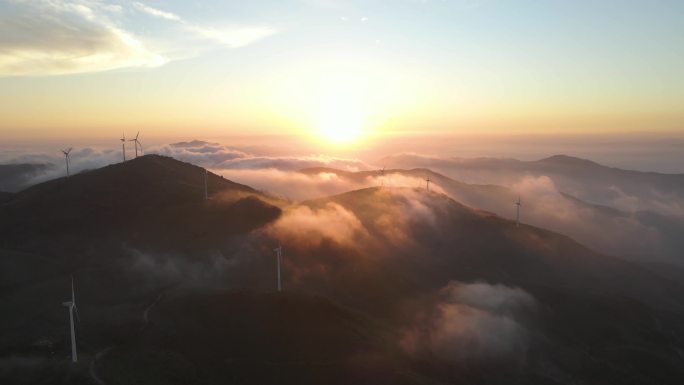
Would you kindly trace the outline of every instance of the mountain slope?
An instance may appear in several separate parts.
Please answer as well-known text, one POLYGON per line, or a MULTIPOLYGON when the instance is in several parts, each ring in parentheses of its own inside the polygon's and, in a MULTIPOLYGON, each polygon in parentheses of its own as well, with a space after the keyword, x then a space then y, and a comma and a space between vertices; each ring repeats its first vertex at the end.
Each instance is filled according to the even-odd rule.
MULTIPOLYGON (((526 225, 516 227, 514 222, 466 207, 441 194, 411 189, 370 188, 307 202, 298 210, 285 214, 280 235, 287 252, 289 283, 293 290, 319 291, 340 302, 387 320, 401 330, 417 313, 422 325, 433 322, 438 330, 450 305, 442 303, 429 307, 430 298, 451 285, 466 286, 476 284, 488 289, 468 301, 498 302, 493 295, 501 284, 508 288, 520 288, 533 297, 536 305, 534 315, 508 319, 530 328, 526 348, 512 356, 527 360, 518 374, 507 380, 528 383, 564 382, 562 378, 573 377, 585 383, 615 383, 627 381, 642 383, 675 383, 684 376, 678 354, 684 330, 679 324, 684 319, 683 286, 625 261, 596 253, 564 236, 526 225), (302 214, 309 211, 337 232, 327 233, 311 223, 289 221, 288 217, 302 214), (294 222, 303 224, 297 232, 287 230, 294 222), (435 322, 424 319, 435 312, 439 317, 435 322)), ((469 375, 476 376, 475 383, 498 383, 486 374, 496 360, 473 363, 474 358, 463 359, 460 354, 441 356, 439 346, 417 355, 415 364, 445 382, 462 380, 469 375)), ((468 319, 472 306, 453 309, 458 315, 445 333, 468 319)), ((483 333, 505 339, 502 325, 490 324, 483 333)), ((475 350, 498 352, 502 350, 491 346, 479 347, 475 350)), ((446 337, 431 337, 429 330, 423 339, 439 341, 446 337)), ((497 304, 495 314, 499 318, 505 306, 497 304)), ((472 335, 473 344, 493 343, 480 341, 472 335)), ((485 325, 492 321, 486 318, 475 323, 485 325)), ((475 349, 466 345, 459 349, 475 349)))
MULTIPOLYGON (((596 253, 565 236, 468 207, 443 194, 418 188, 378 187, 356 190, 279 209, 250 188, 213 177, 212 200, 203 202, 203 170, 168 158, 153 157, 84 174, 75 179, 30 188, 0 207, 12 220, 0 219, 12 238, 3 236, 0 257, 8 273, 3 275, 0 305, 9 314, 1 319, 0 360, 18 357, 32 361, 6 377, 15 382, 41 371, 55 383, 87 382, 89 364, 106 383, 240 383, 247 384, 298 383, 510 384, 609 383, 679 384, 684 375, 678 351, 684 348, 684 288, 681 284, 620 259, 596 253), (68 345, 65 311, 61 304, 70 292, 70 275, 74 276, 82 324, 78 325, 80 365, 66 365, 68 345), (285 293, 275 293, 276 265, 273 250, 280 242, 284 250, 282 265, 285 293), (130 179, 143 183, 140 194, 123 191, 116 182, 130 179), (49 210, 42 199, 70 208, 49 210), (132 206, 143 214, 118 212, 132 206)), ((434 174, 436 187, 446 183, 434 174)), ((482 189, 498 194, 497 187, 482 189)))
POLYGON ((587 203, 571 195, 558 190, 551 179, 542 177, 518 188, 523 191, 521 195, 512 188, 495 185, 484 185, 464 183, 427 169, 386 169, 383 179, 378 171, 364 172, 351 172, 325 168, 313 168, 300 171, 306 175, 315 175, 322 173, 336 174, 341 179, 352 182, 360 186, 376 185, 383 183, 387 186, 422 183, 429 176, 432 188, 445 193, 457 201, 475 208, 492 212, 502 217, 515 219, 516 209, 514 204, 520 195, 522 202, 521 213, 521 222, 563 233, 594 249, 604 253, 642 261, 657 262, 684 263, 681 257, 682 246, 678 230, 684 227, 684 216, 658 214, 653 212, 643 211, 634 213, 626 212, 611 207, 587 203))
POLYGON ((114 241, 146 244, 173 249, 184 243, 191 247, 202 244, 208 240, 234 233, 244 233, 278 217, 279 209, 266 202, 263 196, 252 188, 225 179, 212 173, 208 173, 208 190, 213 199, 204 202, 204 187, 205 169, 170 158, 154 155, 147 155, 125 162, 39 184, 14 195, 0 205, 0 230, 4 235, 0 240, 0 247, 41 251, 46 251, 63 242, 62 238, 72 238, 73 248, 85 248, 96 239, 106 238, 114 241))
POLYGON ((383 158, 380 162, 394 168, 429 168, 459 180, 471 183, 479 183, 505 185, 514 185, 525 178, 546 176, 552 179, 560 191, 567 193, 589 203, 612 206, 627 211, 649 210, 665 214, 676 213, 684 216, 684 174, 667 174, 652 172, 640 172, 604 166, 588 160, 562 155, 558 155, 535 161, 522 161, 514 159, 479 158, 440 158, 428 157, 412 154, 402 154, 383 158))

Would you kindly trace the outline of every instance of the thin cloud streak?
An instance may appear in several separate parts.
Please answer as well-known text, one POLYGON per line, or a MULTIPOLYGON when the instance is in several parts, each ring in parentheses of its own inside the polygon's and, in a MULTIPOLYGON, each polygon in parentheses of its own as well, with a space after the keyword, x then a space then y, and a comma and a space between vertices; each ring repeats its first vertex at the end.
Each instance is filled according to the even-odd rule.
POLYGON ((274 28, 266 26, 238 26, 223 28, 208 27, 191 23, 174 13, 155 8, 136 1, 133 6, 138 10, 151 16, 176 22, 182 25, 184 30, 192 33, 196 36, 214 41, 232 48, 237 48, 245 46, 263 38, 267 37, 277 32, 274 28))
POLYGON ((142 3, 138 2, 134 2, 133 4, 136 9, 152 16, 174 21, 178 21, 183 22, 180 16, 171 12, 163 11, 159 9, 151 7, 142 3))

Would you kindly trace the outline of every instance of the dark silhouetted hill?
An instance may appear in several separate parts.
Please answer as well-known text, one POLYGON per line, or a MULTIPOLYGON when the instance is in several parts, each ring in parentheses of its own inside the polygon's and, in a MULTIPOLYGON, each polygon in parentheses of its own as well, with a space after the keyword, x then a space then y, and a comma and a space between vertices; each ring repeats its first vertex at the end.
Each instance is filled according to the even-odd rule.
POLYGON ((46 251, 68 242, 71 248, 88 247, 94 240, 105 238, 110 240, 167 249, 190 248, 206 245, 232 234, 247 232, 276 218, 281 210, 261 199, 262 195, 250 187, 227 180, 212 173, 208 173, 208 190, 213 199, 204 202, 204 184, 205 172, 203 168, 158 155, 147 155, 122 163, 116 164, 39 184, 13 195, 0 206, 0 230, 4 234, 0 241, 0 247, 46 251))

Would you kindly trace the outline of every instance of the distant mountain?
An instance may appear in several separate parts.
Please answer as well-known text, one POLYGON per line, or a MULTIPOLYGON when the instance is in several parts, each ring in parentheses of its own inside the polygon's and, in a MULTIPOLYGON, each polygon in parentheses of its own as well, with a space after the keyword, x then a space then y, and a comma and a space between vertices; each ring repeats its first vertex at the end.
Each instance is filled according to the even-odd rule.
POLYGON ((558 155, 535 161, 523 161, 512 159, 480 158, 440 158, 409 154, 400 154, 382 159, 378 162, 393 168, 428 168, 465 182, 511 186, 521 183, 524 178, 546 176, 552 179, 559 190, 589 203, 611 206, 629 212, 645 210, 666 214, 684 215, 684 174, 669 174, 633 171, 604 166, 588 160, 564 155, 558 155))
MULTIPOLYGON (((442 194, 427 192, 423 189, 375 187, 306 202, 301 205, 322 211, 330 204, 336 204, 351 212, 369 232, 369 244, 388 249, 377 253, 396 253, 393 258, 407 258, 406 262, 396 264, 404 268, 415 262, 427 264, 418 271, 409 269, 406 274, 414 275, 419 271, 429 271, 429 285, 450 279, 469 281, 480 279, 490 282, 499 282, 512 285, 537 285, 560 286, 581 290, 591 286, 591 290, 631 292, 632 296, 653 300, 659 296, 660 284, 634 265, 621 259, 597 253, 565 236, 542 229, 523 224, 518 228, 513 220, 502 218, 487 212, 467 207, 442 194), (401 249, 395 249, 395 241, 388 233, 384 218, 394 221, 391 227, 404 227, 400 238, 410 240, 401 249), (653 296, 642 297, 648 290, 641 286, 636 290, 625 282, 636 284, 637 281, 649 282, 653 296), (453 263, 453 270, 444 269, 453 263), (443 279, 436 278, 443 274, 443 279)), ((297 250, 297 254, 312 254, 312 264, 331 253, 311 250, 307 244, 308 250, 297 250)), ((355 252, 352 247, 351 253, 363 258, 367 248, 355 252)), ((383 266, 391 271, 395 267, 383 266)))
MULTIPOLYGON (((51 170, 54 169, 54 165, 45 163, 19 163, 17 164, 0 164, 0 191, 11 192, 15 192, 28 187, 33 179, 38 176, 42 175, 51 170)), ((0 201, 3 199, 0 196, 0 201)))
MULTIPOLYGON (((590 247, 601 252, 642 261, 684 263, 681 252, 684 248, 680 232, 684 227, 684 215, 665 215, 647 211, 627 212, 606 206, 587 203, 571 195, 555 189, 542 179, 536 189, 528 189, 522 194, 521 221, 525 223, 565 234, 590 247)), ((471 184, 458 181, 428 169, 418 168, 409 170, 401 169, 386 169, 384 180, 385 186, 393 186, 393 179, 405 178, 398 183, 406 183, 407 178, 419 182, 429 177, 433 188, 440 189, 457 201, 474 208, 492 212, 502 217, 515 219, 516 209, 514 204, 517 200, 520 193, 509 187, 494 185, 471 184)), ((380 175, 378 171, 352 172, 327 168, 311 168, 299 171, 308 175, 316 175, 322 173, 336 174, 340 178, 362 186, 372 183, 380 183, 380 175)), ((601 167, 592 162, 559 156, 551 162, 588 163, 601 167)))

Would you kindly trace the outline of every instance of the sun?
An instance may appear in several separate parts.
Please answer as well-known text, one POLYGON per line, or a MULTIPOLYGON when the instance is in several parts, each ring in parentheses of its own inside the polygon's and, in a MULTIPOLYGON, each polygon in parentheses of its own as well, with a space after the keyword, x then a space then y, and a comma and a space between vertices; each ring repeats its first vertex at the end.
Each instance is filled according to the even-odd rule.
POLYGON ((353 88, 346 86, 341 86, 329 90, 324 93, 319 100, 318 107, 318 134, 320 138, 329 143, 338 144, 347 144, 358 141, 362 137, 366 123, 362 106, 362 95, 359 95, 353 88))

